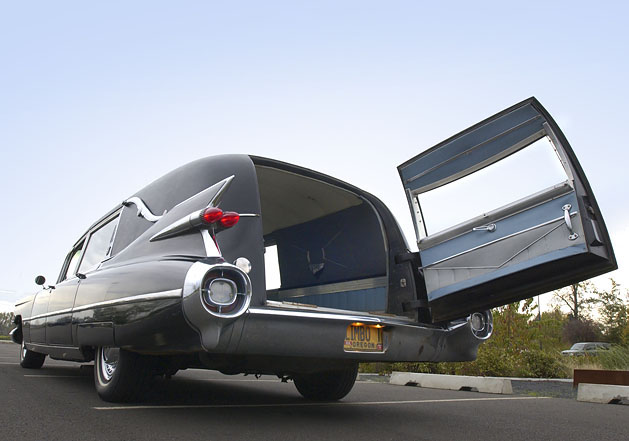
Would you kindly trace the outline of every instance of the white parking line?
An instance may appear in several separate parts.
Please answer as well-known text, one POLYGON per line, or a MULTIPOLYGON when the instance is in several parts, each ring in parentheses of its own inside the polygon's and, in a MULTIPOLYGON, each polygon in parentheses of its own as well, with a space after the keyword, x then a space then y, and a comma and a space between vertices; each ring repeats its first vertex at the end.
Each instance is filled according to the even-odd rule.
POLYGON ((14 362, 0 362, 1 365, 18 365, 18 363, 14 362))
POLYGON ((54 375, 34 374, 25 374, 24 377, 37 378, 85 378, 85 377, 77 375, 54 375))
POLYGON ((413 400, 399 401, 381 401, 359 402, 336 402, 320 403, 316 402, 298 403, 258 404, 222 404, 200 405, 157 405, 153 406, 149 405, 127 406, 113 406, 93 407, 94 410, 133 410, 156 409, 178 409, 231 408, 270 408, 275 407, 279 408, 288 407, 336 406, 357 406, 380 405, 414 404, 433 403, 467 402, 490 401, 527 400, 532 400, 547 399, 551 397, 505 397, 495 398, 476 398, 454 399, 413 400))

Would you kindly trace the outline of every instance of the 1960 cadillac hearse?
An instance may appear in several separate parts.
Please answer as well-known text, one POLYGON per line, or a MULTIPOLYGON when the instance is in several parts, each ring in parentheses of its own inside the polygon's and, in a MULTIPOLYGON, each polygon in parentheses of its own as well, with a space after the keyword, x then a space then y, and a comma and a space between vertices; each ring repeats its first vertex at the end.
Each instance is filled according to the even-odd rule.
MULTIPOLYGON (((205 158, 185 165, 138 191, 93 224, 69 251, 54 287, 37 278, 42 290, 16 304, 16 328, 12 333, 13 341, 22 345, 20 364, 25 368, 40 368, 46 357, 83 362, 94 360, 96 390, 105 401, 139 400, 151 376, 172 375, 181 368, 206 368, 228 373, 273 374, 293 380, 301 395, 313 400, 341 399, 352 389, 360 361, 454 361, 475 359, 478 346, 492 334, 491 308, 551 290, 615 269, 616 265, 610 239, 590 186, 564 135, 536 99, 530 98, 470 128, 398 166, 416 229, 419 252, 411 252, 390 210, 376 197, 337 179, 287 163, 246 155, 228 155, 205 158), (475 206, 472 218, 436 232, 427 231, 422 196, 512 157, 541 140, 548 142, 564 176, 553 184, 484 213, 475 206), (271 270, 279 273, 280 287, 266 287, 271 270)), ((463 208, 448 199, 448 211, 459 212, 463 208)), ((537 164, 527 177, 541 173, 537 164)))

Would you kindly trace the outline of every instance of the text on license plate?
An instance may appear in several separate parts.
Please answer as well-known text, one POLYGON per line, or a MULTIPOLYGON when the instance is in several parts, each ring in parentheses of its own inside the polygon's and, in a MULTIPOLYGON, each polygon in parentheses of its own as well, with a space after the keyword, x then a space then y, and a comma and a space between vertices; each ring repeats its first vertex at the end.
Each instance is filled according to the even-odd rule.
POLYGON ((352 324, 347 327, 345 340, 344 341, 344 351, 367 352, 383 352, 383 327, 378 325, 352 324))

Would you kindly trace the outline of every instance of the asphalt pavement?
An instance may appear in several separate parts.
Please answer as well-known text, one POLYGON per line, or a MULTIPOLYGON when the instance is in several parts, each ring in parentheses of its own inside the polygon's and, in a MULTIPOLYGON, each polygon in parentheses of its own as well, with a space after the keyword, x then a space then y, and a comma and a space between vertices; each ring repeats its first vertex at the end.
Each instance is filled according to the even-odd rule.
POLYGON ((18 345, 0 342, 0 393, 5 407, 0 417, 0 439, 9 440, 219 440, 223 439, 236 440, 447 440, 458 439, 491 440, 629 440, 629 406, 582 403, 572 399, 535 396, 530 394, 498 395, 397 386, 369 381, 359 381, 345 400, 329 403, 314 403, 304 400, 291 383, 282 383, 275 377, 227 376, 210 371, 187 370, 157 384, 142 403, 120 405, 101 401, 94 390, 92 366, 47 359, 40 370, 22 369, 18 363, 18 345))

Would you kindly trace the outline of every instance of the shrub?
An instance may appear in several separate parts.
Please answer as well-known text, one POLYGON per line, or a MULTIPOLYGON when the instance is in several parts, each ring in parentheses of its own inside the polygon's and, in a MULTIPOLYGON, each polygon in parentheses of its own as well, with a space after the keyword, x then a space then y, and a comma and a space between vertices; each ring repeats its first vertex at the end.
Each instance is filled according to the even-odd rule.
POLYGON ((374 373, 382 375, 391 373, 392 369, 390 368, 392 363, 382 362, 375 362, 373 363, 360 363, 359 368, 359 373, 374 373))
POLYGON ((522 369, 519 373, 519 376, 538 378, 556 378, 565 376, 565 371, 562 365, 560 355, 556 353, 537 350, 532 350, 523 352, 521 362, 522 369))

